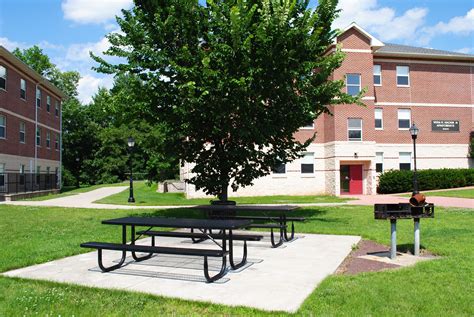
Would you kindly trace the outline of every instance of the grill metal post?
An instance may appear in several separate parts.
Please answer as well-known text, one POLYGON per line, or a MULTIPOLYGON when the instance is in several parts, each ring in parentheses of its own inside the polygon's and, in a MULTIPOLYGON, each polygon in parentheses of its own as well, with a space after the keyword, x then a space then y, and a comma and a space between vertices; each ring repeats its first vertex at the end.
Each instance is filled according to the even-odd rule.
POLYGON ((419 256, 420 252, 420 218, 414 218, 414 254, 415 256, 419 256))
POLYGON ((397 241, 396 234, 396 224, 397 220, 396 219, 392 219, 390 220, 391 224, 391 242, 390 257, 393 261, 396 257, 397 248, 397 244, 396 239, 397 241))

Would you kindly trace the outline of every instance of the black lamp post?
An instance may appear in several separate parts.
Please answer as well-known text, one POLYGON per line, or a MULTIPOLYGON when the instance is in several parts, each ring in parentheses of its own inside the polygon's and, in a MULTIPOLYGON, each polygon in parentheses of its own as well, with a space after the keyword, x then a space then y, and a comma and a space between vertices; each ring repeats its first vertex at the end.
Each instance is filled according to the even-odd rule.
POLYGON ((132 154, 133 148, 135 144, 135 141, 133 137, 129 137, 127 142, 128 144, 129 154, 130 174, 130 186, 128 202, 130 203, 134 203, 135 201, 133 194, 133 183, 132 164, 132 154))
POLYGON ((413 183, 413 191, 412 195, 418 194, 419 193, 418 189, 417 174, 416 155, 416 142, 417 136, 419 132, 419 128, 413 123, 409 130, 412 137, 413 142, 414 160, 414 164, 413 183))

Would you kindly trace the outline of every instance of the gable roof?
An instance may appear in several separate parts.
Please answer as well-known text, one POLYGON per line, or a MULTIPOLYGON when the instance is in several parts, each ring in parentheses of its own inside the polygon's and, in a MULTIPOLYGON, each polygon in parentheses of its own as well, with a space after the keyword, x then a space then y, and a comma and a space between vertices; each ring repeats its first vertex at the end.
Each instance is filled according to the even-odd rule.
POLYGON ((44 77, 30 67, 5 48, 0 45, 0 57, 2 57, 20 70, 31 77, 35 80, 41 85, 48 89, 53 93, 62 98, 68 97, 63 92, 44 77))
MULTIPOLYGON (((342 34, 349 30, 353 28, 357 30, 369 39, 370 39, 370 43, 371 47, 376 47, 374 48, 383 47, 385 44, 381 41, 379 40, 375 37, 359 26, 357 23, 353 22, 350 25, 345 28, 346 29, 341 30, 341 34, 342 34)), ((335 43, 337 43, 337 36, 335 39, 335 43)))
POLYGON ((378 56, 395 56, 393 55, 404 57, 426 57, 446 59, 453 59, 474 60, 474 55, 460 53, 442 50, 433 49, 404 45, 388 43, 384 43, 386 45, 376 50, 374 54, 378 56))

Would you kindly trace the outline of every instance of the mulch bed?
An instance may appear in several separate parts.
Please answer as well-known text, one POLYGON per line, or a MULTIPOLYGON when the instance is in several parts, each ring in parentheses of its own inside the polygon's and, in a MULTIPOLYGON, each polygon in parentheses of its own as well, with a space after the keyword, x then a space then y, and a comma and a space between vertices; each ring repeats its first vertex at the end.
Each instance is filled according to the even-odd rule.
POLYGON ((359 256, 366 255, 370 253, 381 252, 385 252, 389 251, 389 247, 369 240, 361 240, 358 245, 356 249, 354 249, 338 268, 336 271, 336 274, 341 274, 350 275, 357 274, 363 272, 372 272, 384 270, 389 269, 394 269, 399 268, 402 266, 382 262, 378 261, 370 260, 359 258, 359 256))

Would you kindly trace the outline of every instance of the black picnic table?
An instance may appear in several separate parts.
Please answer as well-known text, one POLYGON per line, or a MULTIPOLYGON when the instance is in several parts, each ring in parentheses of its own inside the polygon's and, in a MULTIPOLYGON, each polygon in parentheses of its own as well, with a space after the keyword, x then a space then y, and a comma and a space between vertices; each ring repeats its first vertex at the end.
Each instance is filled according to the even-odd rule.
MULTIPOLYGON (((234 239, 233 230, 244 228, 248 227, 252 222, 247 219, 203 219, 181 218, 141 217, 124 217, 122 218, 111 219, 102 221, 103 224, 122 226, 122 243, 89 242, 81 244, 81 247, 90 248, 94 248, 98 250, 98 263, 102 271, 107 272, 114 270, 121 267, 125 261, 126 257, 126 252, 130 252, 135 261, 142 261, 148 259, 155 254, 175 254, 193 256, 204 256, 204 274, 208 282, 212 282, 224 276, 226 272, 226 260, 228 254, 232 270, 242 267, 246 262, 247 254, 247 247, 246 240, 259 239, 259 236, 253 235, 240 236, 239 239, 244 241, 243 260, 239 263, 235 265, 233 257, 233 243, 234 239), (188 229, 201 231, 199 235, 211 239, 220 249, 205 249, 172 247, 164 247, 156 246, 155 237, 161 235, 150 229, 155 227, 188 229), (122 251, 122 257, 118 264, 108 267, 104 266, 102 260, 102 249, 111 250, 122 251), (221 269, 219 273, 211 277, 208 270, 208 257, 220 257, 222 261, 221 269), (151 246, 145 245, 136 245, 136 240, 142 235, 148 235, 152 236, 152 241, 151 246), (130 226, 131 232, 131 242, 127 245, 127 226, 130 226), (148 229, 138 232, 139 236, 136 236, 136 226, 143 227, 147 227, 148 229), (144 253, 148 253, 148 255, 140 257, 136 255, 137 252, 144 253), (221 232, 217 235, 211 234, 212 230, 218 230, 221 232), (221 239, 221 244, 217 241, 216 237, 221 239), (230 246, 227 248, 227 241, 230 246)), ((174 237, 183 237, 183 233, 170 233, 169 231, 167 236, 174 237)))
POLYGON ((288 242, 294 239, 295 230, 294 221, 304 221, 305 217, 296 217, 292 215, 300 207, 292 205, 201 205, 190 207, 190 209, 203 211, 209 219, 249 220, 272 222, 269 224, 263 224, 253 223, 249 225, 249 227, 256 228, 269 228, 271 231, 271 242, 273 247, 277 247, 283 244, 284 241, 288 242), (273 229, 279 229, 280 233, 279 242, 274 242, 273 229), (291 235, 288 235, 288 222, 291 222, 291 235), (243 213, 247 215, 240 215, 243 213))

